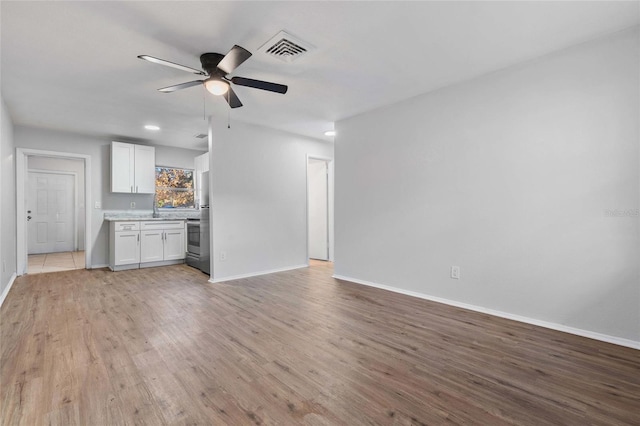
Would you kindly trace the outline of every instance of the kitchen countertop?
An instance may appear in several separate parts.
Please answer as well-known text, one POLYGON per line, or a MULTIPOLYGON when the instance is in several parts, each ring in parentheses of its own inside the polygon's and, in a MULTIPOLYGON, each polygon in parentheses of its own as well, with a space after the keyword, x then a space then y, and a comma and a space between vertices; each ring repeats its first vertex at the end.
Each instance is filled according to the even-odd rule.
POLYGON ((165 221, 186 220, 192 218, 200 218, 200 211, 178 212, 161 212, 159 218, 152 218, 152 212, 141 211, 138 213, 129 211, 127 212, 114 212, 104 213, 104 220, 109 222, 124 221, 165 221))
POLYGON ((149 217, 138 216, 132 217, 110 217, 104 216, 104 220, 109 222, 124 221, 169 221, 184 220, 188 219, 183 217, 182 218, 178 217, 161 217, 157 218, 149 217))

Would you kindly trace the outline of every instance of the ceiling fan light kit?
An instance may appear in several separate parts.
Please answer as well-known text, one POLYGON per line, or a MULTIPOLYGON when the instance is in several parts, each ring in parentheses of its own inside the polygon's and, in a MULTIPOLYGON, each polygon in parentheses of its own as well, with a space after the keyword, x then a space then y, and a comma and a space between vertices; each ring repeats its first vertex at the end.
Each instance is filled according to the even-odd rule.
POLYGON ((211 78, 206 80, 205 80, 204 84, 207 91, 214 95, 219 96, 225 94, 229 89, 229 83, 225 82, 220 79, 211 78))
POLYGON ((288 87, 285 85, 247 78, 241 77, 227 78, 228 75, 249 58, 252 54, 240 46, 236 45, 225 55, 214 53, 205 53, 200 56, 201 65, 204 71, 193 68, 147 55, 139 55, 138 58, 157 64, 182 70, 191 73, 208 77, 204 80, 197 80, 157 89, 161 92, 168 93, 203 84, 208 91, 216 96, 225 95, 225 99, 231 108, 237 108, 243 105, 231 87, 231 83, 241 86, 249 87, 282 94, 286 93, 288 87))

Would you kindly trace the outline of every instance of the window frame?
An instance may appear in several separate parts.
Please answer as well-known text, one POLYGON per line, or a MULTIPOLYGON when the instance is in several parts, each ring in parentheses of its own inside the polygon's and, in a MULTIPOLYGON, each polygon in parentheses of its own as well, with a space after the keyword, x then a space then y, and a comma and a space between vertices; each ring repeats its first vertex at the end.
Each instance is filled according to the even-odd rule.
POLYGON ((156 207, 161 211, 197 211, 195 200, 195 194, 196 174, 194 168, 188 168, 176 166, 169 166, 156 164, 154 167, 154 174, 157 174, 157 168, 166 169, 172 169, 179 170, 190 171, 192 175, 192 188, 181 188, 161 187, 157 186, 157 175, 156 175, 154 184, 154 197, 156 200, 156 207), (189 189, 193 194, 193 201, 194 199, 193 207, 157 207, 157 194, 158 188, 164 188, 176 190, 183 190, 188 193, 189 189))

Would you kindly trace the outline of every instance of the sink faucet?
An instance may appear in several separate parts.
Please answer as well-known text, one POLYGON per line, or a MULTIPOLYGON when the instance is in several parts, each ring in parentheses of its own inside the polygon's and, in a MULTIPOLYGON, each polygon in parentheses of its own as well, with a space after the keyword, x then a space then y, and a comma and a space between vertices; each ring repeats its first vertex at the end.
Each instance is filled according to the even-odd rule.
POLYGON ((160 216, 157 206, 157 194, 154 194, 153 201, 153 212, 152 217, 155 218, 159 218, 160 216))

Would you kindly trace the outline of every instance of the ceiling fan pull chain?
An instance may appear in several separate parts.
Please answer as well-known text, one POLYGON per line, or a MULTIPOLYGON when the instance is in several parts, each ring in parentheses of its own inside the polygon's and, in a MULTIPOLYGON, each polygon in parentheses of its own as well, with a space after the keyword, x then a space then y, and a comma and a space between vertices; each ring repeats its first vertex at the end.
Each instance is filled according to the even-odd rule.
MULTIPOLYGON (((230 129, 230 118, 231 108, 228 108, 228 129, 230 129)), ((227 91, 227 101, 230 105, 230 91, 227 91)))
POLYGON ((203 96, 203 120, 206 121, 206 89, 204 85, 203 86, 203 92, 202 90, 203 96))

